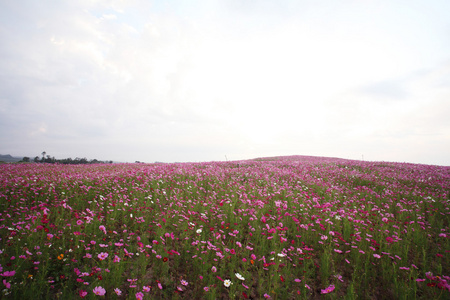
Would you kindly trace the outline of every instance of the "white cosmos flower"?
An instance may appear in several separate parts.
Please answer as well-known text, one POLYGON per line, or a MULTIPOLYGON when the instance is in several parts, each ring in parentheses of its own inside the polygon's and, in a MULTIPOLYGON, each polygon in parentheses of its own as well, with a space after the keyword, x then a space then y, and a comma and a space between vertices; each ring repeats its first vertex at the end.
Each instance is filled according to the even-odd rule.
POLYGON ((276 254, 280 257, 284 257, 286 255, 282 253, 281 253, 276 254))
POLYGON ((225 280, 224 281, 224 285, 225 287, 229 287, 232 283, 231 280, 227 279, 225 280))
POLYGON ((197 229, 197 231, 196 231, 199 235, 202 231, 202 229, 197 229))
POLYGON ((245 279, 241 274, 237 273, 235 273, 236 277, 241 280, 245 280, 245 279))

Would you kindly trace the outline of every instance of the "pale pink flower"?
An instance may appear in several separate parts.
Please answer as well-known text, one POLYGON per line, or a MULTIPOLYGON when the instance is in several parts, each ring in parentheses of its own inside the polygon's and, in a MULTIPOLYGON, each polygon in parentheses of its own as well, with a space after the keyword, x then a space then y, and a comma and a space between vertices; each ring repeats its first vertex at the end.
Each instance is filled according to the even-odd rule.
POLYGON ((106 294, 106 290, 102 287, 100 286, 98 286, 94 288, 93 291, 94 294, 100 296, 104 296, 106 294))
POLYGON ((102 253, 98 254, 98 258, 101 260, 103 260, 107 258, 108 257, 108 253, 104 252, 100 252, 102 253))

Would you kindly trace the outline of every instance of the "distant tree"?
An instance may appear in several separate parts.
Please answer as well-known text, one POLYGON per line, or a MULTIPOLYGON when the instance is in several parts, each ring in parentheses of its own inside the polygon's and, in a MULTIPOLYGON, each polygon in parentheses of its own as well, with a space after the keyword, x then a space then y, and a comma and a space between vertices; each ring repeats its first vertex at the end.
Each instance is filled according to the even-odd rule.
POLYGON ((45 162, 45 159, 46 151, 44 151, 40 154, 42 154, 42 158, 41 162, 45 162))
POLYGON ((25 162, 30 162, 30 158, 28 157, 23 157, 22 161, 25 162))
POLYGON ((72 158, 67 158, 61 161, 63 162, 61 163, 66 164, 73 164, 73 162, 72 158))
POLYGON ((36 163, 39 162, 39 158, 37 155, 34 159, 35 164, 36 163))

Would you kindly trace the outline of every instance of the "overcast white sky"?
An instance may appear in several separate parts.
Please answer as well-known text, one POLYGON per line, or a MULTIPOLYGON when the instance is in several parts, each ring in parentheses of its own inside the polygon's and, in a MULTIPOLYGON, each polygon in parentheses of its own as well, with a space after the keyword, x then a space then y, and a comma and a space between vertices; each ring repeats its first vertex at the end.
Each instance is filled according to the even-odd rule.
POLYGON ((294 0, 204 0, 152 1, 86 0, 68 1, 0 0, 0 154, 35 156, 44 151, 57 158, 82 157, 131 162, 181 161, 236 160, 279 155, 311 155, 374 160, 450 165, 450 1, 342 0, 338 1, 294 0))

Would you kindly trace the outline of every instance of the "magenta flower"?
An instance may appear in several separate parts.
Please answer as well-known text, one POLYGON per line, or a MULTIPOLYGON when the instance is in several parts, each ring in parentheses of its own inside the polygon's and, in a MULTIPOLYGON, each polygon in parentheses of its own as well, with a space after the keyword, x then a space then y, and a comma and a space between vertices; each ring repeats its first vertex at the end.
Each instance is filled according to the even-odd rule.
POLYGON ((104 225, 100 225, 99 228, 105 235, 106 233, 106 229, 104 225))
POLYGON ((87 291, 83 290, 81 290, 79 291, 79 295, 82 299, 83 298, 88 294, 87 291))
POLYGON ((326 294, 332 292, 335 288, 335 286, 333 285, 331 285, 325 289, 321 289, 321 294, 326 294))
POLYGON ((113 262, 116 262, 114 263, 119 262, 120 262, 121 259, 116 255, 115 256, 113 260, 113 262))
POLYGON ((122 291, 120 289, 116 288, 115 287, 114 291, 119 297, 122 293, 122 291))
POLYGON ((15 275, 16 271, 5 271, 4 273, 0 274, 2 276, 6 277, 10 277, 15 275))
POLYGON ((106 290, 102 287, 100 286, 98 286, 94 288, 93 291, 94 294, 100 296, 104 296, 106 294, 106 290))
POLYGON ((135 294, 137 300, 142 300, 144 296, 145 295, 141 292, 139 292, 135 294))
POLYGON ((150 292, 150 287, 148 286, 143 286, 143 291, 146 292, 150 292))
POLYGON ((215 273, 217 270, 217 269, 214 265, 211 269, 211 271, 215 273))
POLYGON ((3 280, 3 283, 7 289, 10 289, 11 285, 8 281, 7 283, 6 280, 3 280))
POLYGON ((100 252, 102 253, 98 254, 98 258, 101 260, 103 260, 107 258, 108 257, 108 253, 104 252, 100 252))

